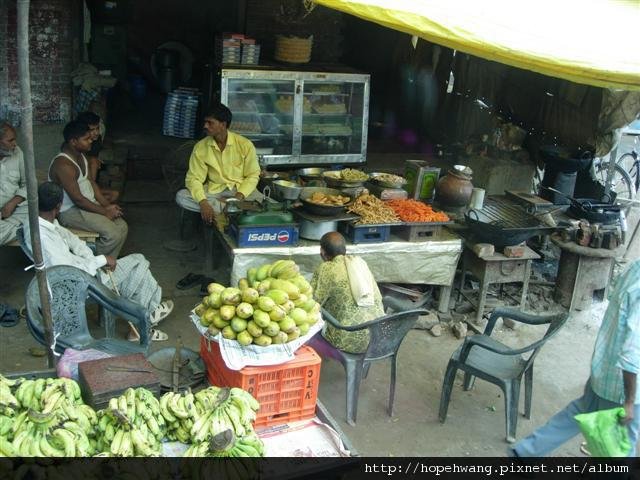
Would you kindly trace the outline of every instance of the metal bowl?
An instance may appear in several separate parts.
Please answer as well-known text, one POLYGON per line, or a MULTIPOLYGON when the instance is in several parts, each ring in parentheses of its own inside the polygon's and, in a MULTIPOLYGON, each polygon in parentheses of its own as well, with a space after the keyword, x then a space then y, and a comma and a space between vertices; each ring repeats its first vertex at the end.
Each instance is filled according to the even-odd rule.
POLYGON ((402 181, 395 182, 391 182, 380 179, 380 175, 387 174, 386 172, 374 172, 370 174, 370 180, 374 183, 380 186, 387 188, 397 188, 395 189, 402 188, 407 182, 407 180, 395 174, 389 174, 390 175, 394 175, 400 177, 402 181))
POLYGON ((286 200, 297 200, 302 190, 302 187, 295 183, 290 181, 284 180, 275 180, 273 182, 276 192, 281 199, 286 200))
POLYGON ((297 170, 297 174, 300 178, 306 182, 308 181, 322 179, 322 173, 327 169, 316 167, 310 168, 305 168, 297 170))
POLYGON ((338 188, 351 188, 360 186, 364 185, 366 180, 358 181, 346 181, 342 180, 339 176, 339 171, 326 171, 322 173, 322 177, 325 182, 329 187, 338 188))
POLYGON ((315 187, 307 187, 302 189, 300 197, 304 209, 310 213, 322 216, 328 216, 337 215, 345 211, 346 206, 354 199, 349 195, 345 194, 339 190, 329 188, 315 187), (320 192, 329 195, 337 195, 348 196, 350 200, 346 204, 341 206, 333 205, 323 205, 307 201, 315 192, 320 192))

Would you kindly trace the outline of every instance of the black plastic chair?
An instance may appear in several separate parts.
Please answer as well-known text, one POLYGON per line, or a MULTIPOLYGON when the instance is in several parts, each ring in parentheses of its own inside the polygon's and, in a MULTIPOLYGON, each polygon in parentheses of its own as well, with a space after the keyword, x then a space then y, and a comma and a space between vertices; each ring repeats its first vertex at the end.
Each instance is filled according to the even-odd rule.
POLYGON ((471 390, 476 376, 500 387, 504 393, 505 403, 506 437, 507 442, 514 442, 516 433, 519 399, 522 377, 525 376, 525 417, 530 419, 531 411, 534 361, 543 345, 564 325, 568 317, 566 313, 550 316, 537 316, 526 314, 514 309, 500 308, 494 310, 490 317, 483 334, 466 337, 461 346, 454 352, 449 361, 443 382, 439 411, 439 419, 441 423, 445 422, 455 376, 458 369, 464 371, 464 390, 471 390), (543 337, 530 345, 520 348, 512 348, 490 337, 498 318, 506 318, 532 325, 549 325, 543 337), (524 356, 529 352, 528 358, 524 356))
MULTIPOLYGON (((51 292, 51 311, 54 329, 56 352, 63 353, 66 348, 81 350, 91 348, 114 354, 142 353, 146 355, 148 351, 150 340, 149 336, 150 324, 146 310, 139 304, 117 295, 87 273, 75 267, 64 265, 47 268, 47 279, 51 292), (115 316, 131 322, 140 334, 140 343, 110 338, 109 325, 105 328, 107 337, 98 339, 93 338, 87 325, 86 302, 90 299, 115 316)), ((29 329, 36 340, 47 347, 44 331, 37 278, 33 277, 28 287, 25 298, 27 313, 27 322, 29 329)))
MULTIPOLYGON (((336 348, 318 334, 312 340, 309 345, 316 349, 321 356, 335 359, 343 365, 346 375, 346 401, 347 423, 354 426, 356 422, 359 389, 362 377, 366 378, 370 363, 391 358, 391 376, 388 412, 391 417, 394 413, 394 406, 397 363, 397 356, 400 346, 406 335, 413 327, 419 316, 428 314, 427 310, 415 308, 410 310, 396 312, 355 326, 343 326, 328 312, 322 308, 323 318, 334 327, 340 330, 352 332, 368 329, 370 333, 370 339, 368 347, 364 353, 358 354, 347 353, 336 348)), ((384 301, 385 306, 393 309, 406 307, 413 304, 385 297, 384 301)))

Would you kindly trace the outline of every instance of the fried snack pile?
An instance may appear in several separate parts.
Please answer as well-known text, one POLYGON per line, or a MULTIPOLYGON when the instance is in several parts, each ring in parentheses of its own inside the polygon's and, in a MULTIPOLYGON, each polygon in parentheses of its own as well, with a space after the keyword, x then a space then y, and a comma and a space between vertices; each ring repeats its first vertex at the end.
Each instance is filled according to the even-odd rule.
POLYGON ((410 199, 404 200, 397 199, 386 201, 386 204, 392 208, 402 221, 407 222, 421 223, 426 222, 446 222, 450 220, 448 216, 443 212, 435 212, 432 207, 419 201, 410 199))
POLYGON ((400 219, 393 210, 382 201, 373 195, 369 194, 365 194, 358 197, 347 209, 348 212, 358 214, 361 218, 354 223, 361 225, 370 224, 398 223, 400 219))
POLYGON ((345 196, 341 195, 333 195, 327 194, 320 192, 315 192, 306 200, 312 203, 329 206, 342 206, 350 201, 350 197, 345 196))

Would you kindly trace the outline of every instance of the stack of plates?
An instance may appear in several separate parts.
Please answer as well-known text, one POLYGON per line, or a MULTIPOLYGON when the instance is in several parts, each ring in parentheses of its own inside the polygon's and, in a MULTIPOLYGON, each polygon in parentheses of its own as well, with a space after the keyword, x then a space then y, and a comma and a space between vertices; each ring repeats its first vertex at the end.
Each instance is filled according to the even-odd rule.
POLYGON ((163 130, 163 135, 173 136, 183 138, 194 138, 197 119, 197 115, 199 103, 200 91, 193 89, 186 89, 180 88, 168 94, 164 109, 163 130))
POLYGON ((306 38, 282 36, 277 34, 276 39, 275 56, 274 54, 275 60, 290 63, 308 63, 311 58, 311 53, 313 41, 313 36, 306 38))
POLYGON ((247 44, 243 42, 242 46, 241 61, 242 64, 247 64, 256 65, 259 63, 260 51, 260 45, 252 44, 247 44))
POLYGON ((238 38, 228 38, 216 37, 215 44, 215 55, 218 63, 225 64, 233 63, 238 64, 241 62, 242 40, 238 38))

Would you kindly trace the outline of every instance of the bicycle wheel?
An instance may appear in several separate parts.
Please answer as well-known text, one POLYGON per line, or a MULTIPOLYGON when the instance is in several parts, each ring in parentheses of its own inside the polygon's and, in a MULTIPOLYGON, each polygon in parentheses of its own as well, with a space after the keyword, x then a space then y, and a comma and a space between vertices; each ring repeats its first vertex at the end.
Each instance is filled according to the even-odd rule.
POLYGON ((631 184, 635 193, 637 193, 640 186, 640 180, 639 176, 640 172, 640 164, 638 159, 637 161, 637 156, 631 153, 625 153, 619 157, 616 163, 624 169, 628 174, 631 180, 631 184))
MULTIPOLYGON (((633 180, 624 168, 617 164, 614 165, 614 174, 610 186, 611 190, 615 192, 619 198, 631 199, 634 197, 635 191, 633 180)), ((601 184, 606 186, 607 176, 608 176, 609 162, 602 162, 595 165, 596 178, 601 184)))

